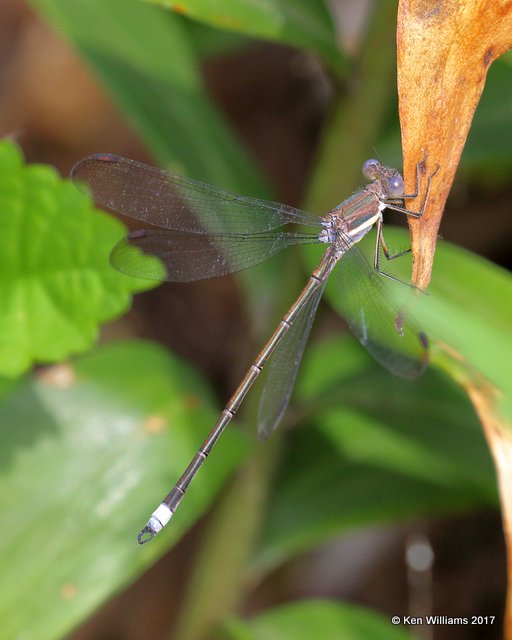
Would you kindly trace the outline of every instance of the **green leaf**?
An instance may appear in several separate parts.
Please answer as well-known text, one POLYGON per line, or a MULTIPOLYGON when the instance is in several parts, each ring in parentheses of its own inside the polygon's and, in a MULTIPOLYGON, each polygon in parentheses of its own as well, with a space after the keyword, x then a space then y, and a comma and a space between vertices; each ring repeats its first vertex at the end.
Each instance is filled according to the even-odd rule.
POLYGON ((64 636, 103 602, 146 570, 204 511, 245 451, 245 441, 235 429, 226 434, 169 526, 149 545, 138 547, 135 536, 184 469, 216 417, 211 395, 201 379, 185 364, 154 344, 141 341, 108 345, 69 364, 59 365, 11 386, 0 405, 1 452, 0 463, 0 563, 2 578, 0 585, 0 637, 42 640, 64 636))
POLYGON ((411 636, 402 629, 391 624, 390 619, 354 605, 344 605, 331 601, 318 599, 298 602, 273 609, 247 620, 234 618, 224 624, 224 632, 220 637, 232 640, 309 640, 316 638, 323 640, 373 640, 377 638, 381 640, 410 640, 411 636))
POLYGON ((255 44, 255 40, 249 37, 233 31, 229 32, 225 31, 221 31, 199 22, 189 21, 187 24, 188 38, 189 42, 194 48, 201 61, 208 62, 208 58, 233 54, 242 51, 255 44))
POLYGON ((334 67, 343 68, 344 62, 343 56, 336 42, 336 35, 331 17, 323 0, 268 0, 264 2, 254 2, 246 0, 224 0, 220 2, 209 0, 148 0, 148 1, 218 28, 231 30, 252 36, 316 50, 327 58, 334 67))
POLYGON ((478 421, 464 393, 444 375, 430 370, 419 382, 411 383, 394 378, 375 363, 356 342, 348 338, 323 342, 307 351, 296 394, 305 419, 303 426, 290 434, 290 448, 272 496, 260 553, 255 563, 257 572, 266 571, 292 556, 354 527, 498 503, 493 468, 478 421))
MULTIPOLYGON (((446 361, 434 342, 444 343, 464 357, 465 361, 494 385, 502 394, 501 407, 512 418, 512 404, 508 400, 512 395, 512 370, 509 365, 512 360, 512 342, 510 338, 510 327, 512 323, 512 277, 508 272, 477 255, 440 240, 437 248, 430 288, 426 295, 409 296, 409 309, 433 343, 432 364, 446 368, 446 361)), ((404 257, 390 263, 383 261, 384 269, 406 282, 410 279, 411 267, 410 258, 404 257)), ((392 250, 402 250, 408 246, 408 236, 404 230, 387 227, 385 231, 386 238, 392 250)), ((374 234, 369 234, 359 245, 371 264, 374 248, 374 234)), ((326 296, 335 309, 339 307, 339 294, 334 282, 327 285, 326 296)), ((386 279, 386 284, 391 292, 407 291, 406 287, 398 283, 389 285, 386 279)), ((314 264, 314 259, 309 251, 308 264, 314 264)), ((337 268, 343 269, 343 260, 337 268)))
POLYGON ((2 249, 0 260, 0 375, 18 376, 36 362, 53 362, 90 348, 97 336, 99 324, 120 315, 129 307, 132 292, 151 288, 155 283, 129 278, 118 273, 110 266, 108 258, 111 249, 124 235, 123 225, 115 219, 93 209, 90 204, 69 181, 60 179, 52 168, 40 165, 24 166, 20 151, 11 142, 0 143, 0 207, 2 211, 2 249))
POLYGON ((264 180, 213 104, 205 89, 201 78, 199 48, 193 39, 197 32, 189 29, 184 19, 167 11, 133 0, 32 0, 33 5, 77 47, 98 75, 160 162, 171 167, 177 172, 242 193, 263 196, 268 192, 264 180))
MULTIPOLYGON (((509 336, 512 323, 512 278, 510 273, 475 254, 445 242, 439 242, 436 254, 429 296, 421 296, 412 310, 420 318, 432 338, 443 342, 463 356, 467 363, 494 385, 503 396, 501 407, 512 419, 512 370, 510 366, 512 359, 512 341, 509 336)), ((437 361, 435 352, 433 358, 435 365, 437 361)))

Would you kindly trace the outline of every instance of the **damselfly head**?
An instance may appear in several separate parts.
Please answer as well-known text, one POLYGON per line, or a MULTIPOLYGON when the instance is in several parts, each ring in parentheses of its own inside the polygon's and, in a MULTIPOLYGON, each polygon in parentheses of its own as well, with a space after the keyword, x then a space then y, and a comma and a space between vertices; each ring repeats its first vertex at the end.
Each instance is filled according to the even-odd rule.
POLYGON ((404 182, 402 177, 399 172, 395 169, 384 167, 379 160, 373 159, 369 159, 362 165, 362 172, 365 178, 368 180, 374 181, 378 179, 381 181, 385 196, 389 198, 400 198, 404 193, 404 182))

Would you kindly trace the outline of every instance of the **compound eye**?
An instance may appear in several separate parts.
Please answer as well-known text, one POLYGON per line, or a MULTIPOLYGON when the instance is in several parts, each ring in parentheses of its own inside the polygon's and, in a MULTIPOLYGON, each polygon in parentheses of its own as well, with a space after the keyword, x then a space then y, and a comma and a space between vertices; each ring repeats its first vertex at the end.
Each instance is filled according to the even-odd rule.
POLYGON ((375 159, 370 159, 365 161, 362 167, 362 172, 364 177, 368 180, 373 180, 377 179, 380 175, 382 167, 381 163, 375 159))
POLYGON ((387 192, 387 196, 391 198, 401 198, 404 194, 404 182, 402 177, 398 174, 388 179, 387 192))

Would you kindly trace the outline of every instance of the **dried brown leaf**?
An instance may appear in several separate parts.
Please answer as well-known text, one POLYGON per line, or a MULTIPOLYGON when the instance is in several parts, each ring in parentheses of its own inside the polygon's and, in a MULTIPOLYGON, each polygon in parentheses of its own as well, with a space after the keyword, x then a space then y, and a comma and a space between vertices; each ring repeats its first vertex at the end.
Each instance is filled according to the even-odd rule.
MULTIPOLYGON (((400 0, 397 33, 399 103, 406 189, 413 187, 416 163, 427 153, 429 172, 439 165, 439 170, 433 180, 427 209, 421 221, 410 221, 414 261, 413 282, 423 289, 429 284, 440 222, 475 110, 483 90, 488 69, 493 61, 512 46, 512 1, 505 0, 400 0)), ((467 364, 459 363, 461 374, 456 377, 465 389, 479 416, 495 461, 498 478, 509 561, 509 590, 505 623, 505 638, 512 639, 512 430, 498 410, 497 390, 467 364)), ((450 357, 452 367, 460 359, 453 353, 450 357)))
POLYGON ((428 152, 428 173, 439 164, 440 169, 433 180, 427 211, 421 221, 410 221, 414 261, 413 282, 422 289, 429 285, 438 231, 447 196, 450 190, 476 107, 484 86, 488 68, 493 61, 512 46, 512 1, 506 0, 401 0, 399 4, 397 32, 398 78, 399 104, 406 183, 406 193, 413 190, 416 163, 428 152))

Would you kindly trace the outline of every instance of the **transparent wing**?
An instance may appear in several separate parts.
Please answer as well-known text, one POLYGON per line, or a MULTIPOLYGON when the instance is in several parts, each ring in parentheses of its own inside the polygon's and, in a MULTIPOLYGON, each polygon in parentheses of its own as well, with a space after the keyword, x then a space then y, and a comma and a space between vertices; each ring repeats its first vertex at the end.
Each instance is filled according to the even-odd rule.
POLYGON ((397 376, 409 379, 415 379, 423 373, 428 364, 429 355, 428 340, 425 334, 416 323, 408 311, 417 292, 406 285, 386 278, 375 271, 359 248, 347 241, 347 249, 331 276, 337 283, 338 299, 335 304, 347 321, 350 328, 362 344, 377 361, 397 376))
POLYGON ((71 177, 81 191, 92 195, 98 203, 122 214, 162 228, 195 233, 247 233, 268 231, 288 223, 296 223, 321 228, 320 218, 283 204, 237 195, 221 189, 119 156, 108 154, 98 154, 83 159, 72 168, 71 177))
POLYGON ((143 229, 131 233, 113 248, 110 258, 111 264, 120 271, 129 275, 161 281, 186 282, 220 276, 247 268, 266 260, 283 249, 293 245, 319 242, 316 235, 280 232, 240 235, 207 235, 155 229, 143 229))
POLYGON ((258 436, 262 439, 268 438, 279 425, 288 406, 299 368, 317 309, 325 286, 325 281, 319 287, 305 305, 273 353, 265 372, 265 382, 259 405, 258 422, 258 436))

